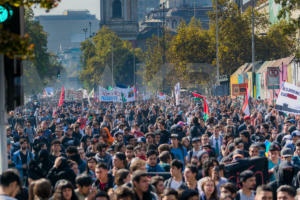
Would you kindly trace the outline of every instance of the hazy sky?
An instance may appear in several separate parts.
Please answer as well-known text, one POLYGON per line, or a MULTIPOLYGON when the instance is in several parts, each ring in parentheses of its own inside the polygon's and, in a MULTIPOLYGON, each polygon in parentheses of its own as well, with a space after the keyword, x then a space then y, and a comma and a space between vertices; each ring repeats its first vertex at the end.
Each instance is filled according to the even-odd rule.
POLYGON ((99 19, 100 14, 99 11, 100 10, 99 5, 100 0, 60 0, 62 1, 58 4, 60 5, 54 9, 52 9, 48 12, 49 13, 45 12, 45 9, 35 8, 33 8, 35 15, 36 16, 41 15, 45 15, 62 14, 64 10, 70 9, 77 10, 87 9, 91 12, 90 13, 95 15, 96 13, 96 17, 99 19))

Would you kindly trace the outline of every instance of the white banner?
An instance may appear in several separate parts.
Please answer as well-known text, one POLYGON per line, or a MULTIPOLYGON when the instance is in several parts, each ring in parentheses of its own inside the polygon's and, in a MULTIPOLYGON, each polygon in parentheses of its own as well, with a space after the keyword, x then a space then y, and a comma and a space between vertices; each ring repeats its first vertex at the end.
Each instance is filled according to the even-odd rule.
POLYGON ((113 88, 110 90, 108 90, 100 86, 99 87, 99 98, 101 102, 131 102, 135 101, 135 95, 134 88, 113 88))
POLYGON ((281 88, 277 99, 275 108, 280 111, 287 112, 285 113, 290 113, 298 115, 300 114, 300 88, 296 86, 286 82, 282 85, 282 88, 281 88))
POLYGON ((175 85, 174 89, 175 97, 176 105, 179 105, 180 103, 180 83, 179 82, 175 85))

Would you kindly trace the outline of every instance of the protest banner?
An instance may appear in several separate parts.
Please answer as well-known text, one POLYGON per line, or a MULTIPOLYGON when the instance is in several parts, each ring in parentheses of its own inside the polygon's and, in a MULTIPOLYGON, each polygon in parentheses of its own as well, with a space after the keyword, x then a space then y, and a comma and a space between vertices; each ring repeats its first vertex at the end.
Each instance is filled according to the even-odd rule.
POLYGON ((285 82, 280 90, 276 103, 275 108, 280 111, 293 114, 299 115, 300 113, 300 88, 287 82, 285 82))
POLYGON ((174 88, 175 100, 177 107, 180 103, 180 83, 178 82, 175 86, 174 88))
POLYGON ((268 171, 268 161, 266 157, 258 157, 260 158, 244 159, 239 160, 236 162, 225 166, 224 173, 225 177, 231 182, 237 184, 238 187, 241 187, 239 177, 240 173, 244 171, 245 170, 250 170, 255 174, 256 178, 257 185, 265 184, 268 183, 269 176, 268 171))
POLYGON ((111 88, 108 90, 100 86, 99 87, 99 97, 101 102, 131 102, 135 101, 135 99, 134 88, 122 88, 114 87, 116 88, 111 88))

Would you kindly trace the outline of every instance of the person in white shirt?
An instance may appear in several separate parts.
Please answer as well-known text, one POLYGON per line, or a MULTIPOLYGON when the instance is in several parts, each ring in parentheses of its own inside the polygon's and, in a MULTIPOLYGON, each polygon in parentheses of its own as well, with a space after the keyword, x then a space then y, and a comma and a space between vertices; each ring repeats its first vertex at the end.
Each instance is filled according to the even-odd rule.
POLYGON ((187 189, 188 189, 184 181, 182 171, 183 169, 183 165, 182 161, 178 160, 173 160, 171 163, 170 174, 171 172, 171 178, 167 179, 164 184, 165 186, 165 188, 171 188, 175 190, 182 189, 182 190, 187 189))
POLYGON ((254 200, 255 198, 255 192, 254 190, 256 186, 256 178, 254 174, 251 170, 244 170, 240 175, 240 181, 242 186, 240 190, 239 190, 237 194, 237 198, 235 199, 244 200, 254 200))

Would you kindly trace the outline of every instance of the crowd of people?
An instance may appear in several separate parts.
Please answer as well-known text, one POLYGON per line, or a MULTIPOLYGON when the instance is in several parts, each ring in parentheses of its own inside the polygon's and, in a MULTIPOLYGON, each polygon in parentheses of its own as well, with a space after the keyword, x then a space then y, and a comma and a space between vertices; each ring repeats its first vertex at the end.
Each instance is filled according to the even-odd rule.
POLYGON ((247 115, 242 111, 243 104, 241 100, 228 97, 208 97, 209 117, 205 117, 203 100, 196 100, 186 96, 181 104, 176 106, 172 100, 159 101, 155 100, 122 104, 97 102, 91 103, 83 100, 65 102, 60 106, 50 99, 34 100, 8 114, 7 139, 8 169, 0 175, 0 199, 37 200, 156 200, 270 200, 289 200, 300 199, 300 193, 298 189, 300 182, 300 116, 278 112, 268 101, 260 100, 249 101, 251 114, 247 115), (248 169, 238 173, 238 183, 226 176, 226 166, 255 158, 265 158, 268 163, 268 173, 263 182, 257 180, 257 173, 248 169))

